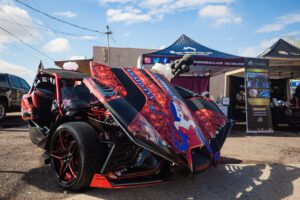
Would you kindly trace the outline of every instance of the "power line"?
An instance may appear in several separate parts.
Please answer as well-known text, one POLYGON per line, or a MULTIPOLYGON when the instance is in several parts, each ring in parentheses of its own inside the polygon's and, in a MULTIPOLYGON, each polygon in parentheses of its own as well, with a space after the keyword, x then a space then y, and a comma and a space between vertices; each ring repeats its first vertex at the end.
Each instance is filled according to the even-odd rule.
POLYGON ((4 9, 0 8, 0 10, 2 10, 5 15, 9 18, 17 25, 25 32, 28 33, 31 37, 40 41, 40 39, 35 37, 33 34, 26 29, 20 24, 16 22, 13 18, 13 17, 10 16, 4 9))
POLYGON ((14 0, 17 2, 30 9, 35 11, 48 17, 54 20, 58 21, 62 23, 67 24, 74 27, 84 30, 97 33, 101 34, 105 34, 104 32, 100 32, 100 31, 84 27, 68 22, 55 17, 48 14, 29 5, 19 0, 14 0))
POLYGON ((120 46, 120 44, 115 40, 113 32, 115 32, 111 29, 112 32, 111 37, 112 41, 116 44, 120 46))
MULTIPOLYGON (((33 1, 37 9, 41 10, 41 8, 38 2, 34 0, 33 1)), ((45 23, 48 27, 53 28, 47 21, 42 22, 45 23)), ((45 18, 47 16, 42 16, 42 18, 45 18)), ((41 19, 40 18, 40 20, 41 20, 41 19)))
POLYGON ((2 30, 13 37, 21 42, 33 50, 46 57, 52 61, 54 61, 54 59, 49 56, 36 48, 26 42, 15 35, 4 28, 0 26, 1 31, 2 30))
MULTIPOLYGON (((84 37, 98 37, 103 35, 104 37, 104 34, 100 35, 102 34, 86 35, 88 34, 76 34, 59 30, 54 28, 48 23, 47 24, 47 20, 45 21, 41 21, 46 24, 45 25, 37 23, 33 21, 31 22, 34 24, 37 26, 38 26, 45 31, 47 31, 49 33, 55 33, 57 34, 69 36, 69 38, 74 39, 80 39, 80 37, 84 39, 84 37)), ((36 0, 33 0, 33 1, 35 5, 37 10, 41 10, 41 8, 39 4, 36 0)), ((98 43, 99 41, 92 39, 88 39, 85 41, 92 42, 97 42, 98 43)), ((43 15, 42 17, 48 17, 44 15, 43 15)), ((33 27, 36 29, 37 29, 37 27, 33 27)))
POLYGON ((100 35, 89 35, 77 34, 66 32, 51 28, 48 27, 40 24, 34 23, 36 26, 34 26, 22 24, 19 23, 14 20, 15 21, 9 21, 11 20, 4 19, 0 17, 0 19, 4 22, 6 22, 14 24, 25 27, 38 30, 38 29, 42 29, 40 30, 44 31, 60 34, 69 36, 78 37, 90 36, 91 37, 97 37, 100 35))

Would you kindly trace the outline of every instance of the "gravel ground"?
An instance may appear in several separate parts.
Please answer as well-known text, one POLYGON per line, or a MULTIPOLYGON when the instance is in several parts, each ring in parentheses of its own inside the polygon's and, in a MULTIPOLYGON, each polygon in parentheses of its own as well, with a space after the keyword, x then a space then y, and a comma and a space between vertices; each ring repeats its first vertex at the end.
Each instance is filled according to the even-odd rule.
POLYGON ((275 133, 269 136, 264 136, 254 135, 246 136, 242 133, 238 134, 234 133, 226 141, 222 151, 223 159, 222 164, 217 168, 212 168, 195 176, 193 179, 189 178, 175 177, 173 181, 162 185, 149 187, 116 190, 90 189, 83 191, 83 194, 69 193, 58 186, 52 176, 50 167, 44 165, 41 155, 43 151, 32 144, 29 138, 26 125, 22 123, 20 119, 13 116, 8 116, 7 121, 0 123, 0 199, 99 199, 215 199, 300 199, 300 138, 299 133, 275 133))

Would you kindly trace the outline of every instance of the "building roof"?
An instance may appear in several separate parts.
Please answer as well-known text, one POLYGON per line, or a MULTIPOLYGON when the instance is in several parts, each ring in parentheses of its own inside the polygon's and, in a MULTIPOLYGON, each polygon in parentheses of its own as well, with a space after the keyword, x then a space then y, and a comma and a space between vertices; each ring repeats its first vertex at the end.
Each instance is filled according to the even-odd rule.
POLYGON ((75 62, 78 66, 78 71, 82 72, 83 73, 90 74, 90 69, 89 65, 92 60, 93 62, 93 59, 81 59, 79 60, 68 60, 56 61, 54 62, 56 66, 61 67, 59 68, 63 68, 64 64, 70 62, 75 62))

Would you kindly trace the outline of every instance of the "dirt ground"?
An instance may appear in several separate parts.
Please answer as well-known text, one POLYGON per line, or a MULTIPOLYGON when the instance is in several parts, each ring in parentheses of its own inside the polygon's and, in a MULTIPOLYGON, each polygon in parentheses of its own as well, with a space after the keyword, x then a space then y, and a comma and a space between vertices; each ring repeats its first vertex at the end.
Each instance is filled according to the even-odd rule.
POLYGON ((49 165, 44 165, 41 155, 43 151, 31 143, 28 134, 27 126, 16 116, 10 115, 5 121, 0 123, 0 199, 111 199, 220 199, 300 199, 300 132, 296 133, 290 133, 280 132, 269 135, 246 135, 241 131, 234 131, 225 143, 222 152, 223 159, 221 164, 217 169, 213 168, 197 175, 192 179, 177 177, 171 182, 163 185, 142 188, 122 189, 116 190, 88 189, 81 194, 71 193, 65 191, 57 185, 53 176, 49 165))

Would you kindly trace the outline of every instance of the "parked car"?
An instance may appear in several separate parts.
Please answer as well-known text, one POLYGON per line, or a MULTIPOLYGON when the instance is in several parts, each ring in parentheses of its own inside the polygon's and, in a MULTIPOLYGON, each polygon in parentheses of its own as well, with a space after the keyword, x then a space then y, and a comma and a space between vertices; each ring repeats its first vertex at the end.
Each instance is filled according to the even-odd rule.
POLYGON ((66 189, 75 190, 87 187, 110 188, 118 188, 157 184, 167 181, 174 172, 185 176, 191 173, 196 173, 218 164, 220 157, 220 150, 232 125, 231 121, 227 119, 214 102, 182 88, 175 87, 162 76, 151 71, 134 68, 112 68, 96 63, 91 63, 91 75, 62 69, 39 69, 37 76, 29 93, 23 96, 22 103, 22 117, 29 123, 29 136, 33 143, 44 149, 45 163, 50 163, 54 175, 59 185, 66 189))
POLYGON ((28 92, 30 88, 29 84, 23 79, 17 76, 9 74, 4 73, 0 73, 0 121, 4 118, 7 112, 13 112, 20 111, 22 96, 28 92))

